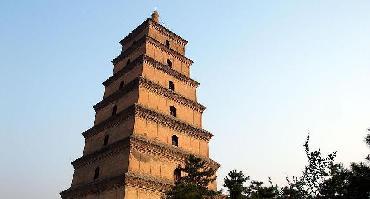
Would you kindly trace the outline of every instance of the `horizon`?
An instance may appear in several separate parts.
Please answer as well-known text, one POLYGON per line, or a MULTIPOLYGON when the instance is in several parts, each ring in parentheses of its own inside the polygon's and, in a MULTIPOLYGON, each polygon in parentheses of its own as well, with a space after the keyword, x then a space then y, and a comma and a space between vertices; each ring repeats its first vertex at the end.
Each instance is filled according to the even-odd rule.
POLYGON ((319 148, 326 154, 337 150, 336 162, 342 162, 347 166, 352 162, 363 161, 369 150, 363 141, 370 125, 370 95, 369 91, 370 55, 370 2, 364 1, 349 3, 345 1, 305 2, 284 1, 279 3, 271 0, 266 3, 239 0, 231 4, 227 2, 197 1, 178 2, 166 1, 115 1, 109 4, 97 1, 81 2, 51 2, 39 0, 38 1, 0 2, 1 48, 1 97, 3 101, 1 107, 4 112, 1 117, 2 162, 0 174, 1 182, 0 194, 5 198, 59 198, 59 192, 70 187, 74 167, 69 163, 82 155, 84 140, 81 133, 93 126, 95 112, 92 106, 102 99, 104 88, 101 83, 111 76, 113 67, 110 61, 120 53, 119 41, 149 17, 154 8, 159 11, 161 24, 189 42, 186 48, 186 56, 195 61, 191 68, 191 77, 201 83, 197 93, 198 102, 207 107, 203 115, 203 127, 214 135, 210 143, 210 157, 221 164, 218 174, 218 188, 222 189, 223 179, 231 169, 242 170, 253 179, 267 181, 270 176, 275 183, 284 184, 286 176, 300 175, 306 162, 303 145, 309 132, 311 149, 319 148), (30 185, 19 191, 19 184, 30 185))

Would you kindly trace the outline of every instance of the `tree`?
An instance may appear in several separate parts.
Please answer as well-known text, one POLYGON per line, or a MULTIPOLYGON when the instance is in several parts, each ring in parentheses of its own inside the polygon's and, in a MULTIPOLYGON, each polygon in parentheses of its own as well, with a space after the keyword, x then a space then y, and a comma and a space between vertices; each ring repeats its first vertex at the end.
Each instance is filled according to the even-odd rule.
POLYGON ((208 185, 215 180, 215 174, 216 170, 209 166, 207 162, 204 161, 200 158, 193 156, 195 155, 190 155, 186 160, 184 168, 178 168, 184 174, 175 182, 175 186, 166 194, 168 199, 202 199, 210 197, 219 195, 219 192, 208 189, 208 185))
MULTIPOLYGON (((366 158, 367 162, 353 163, 351 164, 349 174, 348 176, 346 189, 347 193, 347 198, 370 198, 370 153, 366 158)), ((365 142, 370 148, 370 134, 368 134, 365 138, 365 142)), ((367 130, 370 131, 370 129, 367 130)))
POLYGON ((228 188, 229 195, 228 199, 250 199, 275 198, 279 195, 279 191, 277 186, 272 184, 272 182, 270 178, 269 179, 270 186, 264 186, 263 182, 252 180, 249 184, 248 186, 243 185, 249 181, 250 177, 245 175, 240 171, 233 170, 228 173, 228 175, 224 180, 224 187, 228 188))
POLYGON ((295 197, 311 199, 312 198, 316 198, 320 196, 320 190, 323 184, 326 180, 330 178, 332 172, 334 167, 334 160, 336 156, 336 152, 331 153, 324 157, 320 149, 313 151, 310 150, 309 143, 310 136, 308 135, 305 142, 304 147, 308 162, 303 171, 301 177, 293 177, 292 181, 287 177, 288 185, 282 188, 282 193, 285 199, 289 195, 294 195, 295 197))
POLYGON ((249 199, 258 199, 277 198, 279 195, 279 191, 277 185, 274 186, 270 178, 269 179, 270 186, 266 186, 262 185, 265 184, 262 182, 253 180, 247 188, 247 195, 249 199))
MULTIPOLYGON (((261 181, 251 181, 247 187, 243 187, 243 183, 249 179, 249 177, 241 182, 237 180, 239 174, 234 170, 229 173, 229 178, 226 177, 224 186, 229 188, 230 198, 232 199, 230 189, 231 185, 236 184, 239 191, 240 192, 240 187, 247 189, 244 192, 247 199, 276 199, 328 199, 326 198, 337 199, 348 198, 346 199, 370 198, 370 154, 366 157, 367 162, 353 163, 351 164, 350 168, 346 168, 340 163, 334 163, 336 152, 331 153, 327 155, 323 155, 320 150, 311 151, 309 144, 309 135, 308 135, 304 145, 303 144, 308 161, 303 171, 301 176, 291 178, 287 177, 287 185, 281 188, 272 184, 271 179, 269 179, 270 185, 266 187, 261 181), (230 179, 234 179, 233 183, 229 183, 230 179), (227 179, 229 184, 226 184, 226 179, 227 179)), ((370 134, 368 134, 365 139, 366 144, 370 147, 370 134)))
POLYGON ((249 181, 249 176, 245 176, 242 171, 239 171, 233 170, 228 173, 228 176, 225 177, 224 182, 224 187, 228 188, 229 196, 230 199, 245 199, 246 197, 245 193, 247 192, 247 187, 244 186, 244 182, 245 184, 248 179, 249 181))
POLYGON ((342 164, 334 164, 331 169, 330 173, 330 177, 323 182, 320 186, 320 188, 318 198, 326 198, 337 199, 344 198, 349 195, 348 194, 348 188, 347 190, 348 184, 348 180, 351 174, 350 170, 346 169, 342 164))
POLYGON ((346 188, 346 189, 348 193, 348 197, 346 198, 369 198, 370 196, 370 169, 369 165, 366 164, 361 162, 362 163, 352 163, 351 165, 351 169, 350 174, 348 180, 348 184, 346 188))
MULTIPOLYGON (((365 139, 365 143, 370 147, 370 134, 368 134, 365 139)), ((369 162, 370 160, 370 153, 366 158, 369 162)), ((370 131, 370 129, 367 130, 370 131)))

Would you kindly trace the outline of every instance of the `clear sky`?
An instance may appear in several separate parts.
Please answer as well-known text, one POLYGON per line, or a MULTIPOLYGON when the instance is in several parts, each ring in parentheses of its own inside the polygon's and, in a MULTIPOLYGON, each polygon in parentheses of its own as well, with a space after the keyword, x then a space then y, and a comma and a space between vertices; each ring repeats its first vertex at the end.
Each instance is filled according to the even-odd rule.
POLYGON ((269 175, 276 183, 284 183, 285 175, 296 175, 302 170, 305 163, 303 145, 307 132, 311 132, 312 148, 320 148, 326 152, 338 150, 338 160, 346 163, 362 160, 368 151, 362 140, 370 123, 370 0, 313 0, 307 1, 285 0, 270 0, 198 1, 192 0, 182 1, 160 0, 115 1, 87 0, 74 1, 18 0, 2 0, 0 4, 0 97, 1 101, 0 128, 0 197, 16 199, 24 197, 42 199, 59 198, 58 192, 70 186, 73 172, 70 162, 81 156, 84 143, 81 133, 93 125, 94 113, 92 106, 101 100, 104 90, 101 83, 112 74, 112 66, 110 62, 120 51, 119 41, 151 14, 155 6, 160 13, 163 24, 189 41, 187 48, 187 56, 195 61, 191 73, 192 77, 201 83, 198 93, 198 100, 207 107, 203 117, 204 127, 215 135, 210 145, 212 157, 223 165, 219 171, 219 185, 227 172, 233 168, 245 171, 255 179, 266 180, 269 175))

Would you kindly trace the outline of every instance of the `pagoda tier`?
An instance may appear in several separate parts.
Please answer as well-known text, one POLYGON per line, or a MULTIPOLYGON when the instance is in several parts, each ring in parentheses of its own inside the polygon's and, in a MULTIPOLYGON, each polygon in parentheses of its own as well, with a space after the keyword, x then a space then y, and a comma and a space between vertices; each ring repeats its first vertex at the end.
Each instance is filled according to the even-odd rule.
MULTIPOLYGON (((84 169, 98 160, 113 161, 121 154, 127 154, 127 151, 132 151, 128 161, 138 161, 141 159, 146 159, 146 161, 175 162, 181 165, 190 153, 179 148, 163 144, 159 142, 148 139, 144 136, 132 135, 129 137, 111 144, 105 148, 92 154, 86 155, 72 162, 75 170, 84 169)), ((125 175, 119 172, 115 175, 89 183, 84 183, 74 182, 76 185, 61 193, 64 197, 71 198, 69 197, 78 198, 87 195, 111 189, 113 187, 118 188, 128 184, 132 187, 139 188, 145 185, 145 189, 150 189, 151 191, 160 195, 162 194, 163 190, 167 190, 173 185, 172 174, 169 174, 169 178, 164 176, 160 176, 160 171, 145 171, 145 166, 143 171, 137 168, 131 168, 129 167, 127 171, 124 171, 125 175)), ((220 167, 218 163, 206 157, 198 156, 208 163, 209 167, 216 168, 220 167)))

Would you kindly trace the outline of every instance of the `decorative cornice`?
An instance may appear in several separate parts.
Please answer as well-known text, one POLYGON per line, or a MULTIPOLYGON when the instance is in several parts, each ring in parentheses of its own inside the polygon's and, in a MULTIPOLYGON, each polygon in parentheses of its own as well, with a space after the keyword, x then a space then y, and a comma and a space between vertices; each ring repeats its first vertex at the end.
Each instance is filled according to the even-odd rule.
POLYGON ((142 37, 134 43, 128 48, 120 53, 121 54, 117 56, 117 57, 112 60, 112 62, 114 65, 118 62, 126 57, 136 50, 143 44, 147 41, 147 38, 148 37, 144 36, 142 37))
POLYGON ((162 114, 138 104, 135 104, 122 111, 116 115, 111 117, 95 126, 86 131, 82 133, 85 138, 87 138, 97 133, 113 126, 118 125, 121 121, 126 120, 134 115, 142 118, 156 122, 173 129, 187 134, 196 138, 204 140, 209 141, 213 135, 207 131, 182 121, 174 117, 167 115, 162 114))
POLYGON ((152 19, 148 18, 137 27, 133 30, 119 42, 123 47, 128 41, 132 39, 140 33, 148 26, 149 22, 152 19))
POLYGON ((151 191, 164 193, 168 190, 173 186, 172 182, 166 179, 160 178, 158 178, 140 173, 127 172, 126 175, 125 184, 132 187, 145 189, 151 191))
MULTIPOLYGON (((126 149, 130 148, 130 151, 136 150, 142 153, 163 157, 169 160, 183 162, 191 153, 181 148, 166 144, 159 141, 153 140, 141 135, 131 134, 131 136, 115 142, 95 152, 81 157, 75 160, 71 163, 74 167, 76 169, 82 166, 88 165, 98 160, 104 159, 120 152, 126 149)), ((205 156, 193 154, 201 158, 205 161, 212 167, 216 169, 220 166, 217 162, 205 156)))
POLYGON ((112 103, 123 96, 136 88, 137 90, 140 80, 140 78, 138 77, 126 84, 120 89, 116 91, 107 97, 93 106, 94 110, 97 111, 112 103))
POLYGON ((118 126, 122 121, 125 121, 129 119, 134 117, 135 113, 135 105, 133 105, 118 113, 118 114, 111 117, 96 125, 82 133, 82 135, 86 138, 87 138, 96 134, 106 129, 110 128, 114 126, 118 126))
POLYGON ((153 58, 146 55, 144 57, 144 61, 155 68, 164 72, 172 76, 176 77, 176 78, 189 84, 194 87, 195 87, 199 86, 199 82, 196 81, 173 69, 167 65, 165 65, 159 62, 153 58))
POLYGON ((144 55, 141 55, 127 65, 125 66, 121 69, 115 73, 102 83, 103 85, 107 87, 108 86, 116 80, 123 76, 125 74, 132 70, 134 68, 138 66, 143 63, 143 59, 144 55))
POLYGON ((147 63, 151 66, 168 74, 178 79, 179 80, 184 82, 194 87, 200 86, 198 82, 188 77, 183 74, 178 72, 170 67, 157 61, 153 58, 148 56, 149 55, 141 55, 129 64, 118 71, 110 77, 105 81, 103 83, 104 86, 109 86, 109 85, 120 77, 128 72, 136 66, 140 64, 147 63))
POLYGON ((196 138, 208 141, 212 138, 213 135, 209 132, 203 129, 199 128, 187 123, 180 120, 172 116, 167 115, 157 112, 154 110, 148 108, 141 105, 135 104, 135 116, 138 116, 142 118, 156 122, 173 129, 187 134, 196 138))
POLYGON ((163 51, 167 52, 167 53, 172 55, 181 61, 189 65, 193 64, 193 61, 190 59, 186 57, 178 52, 167 47, 165 45, 151 37, 147 36, 147 40, 150 44, 151 43, 162 50, 163 51))
POLYGON ((87 165, 99 160, 109 157, 122 151, 129 148, 129 144, 130 138, 128 137, 121 140, 117 141, 102 148, 101 149, 90 154, 84 155, 81 157, 77 159, 72 162, 71 163, 75 169, 79 168, 79 167, 87 165))
POLYGON ((121 188, 126 185, 137 188, 140 188, 157 192, 163 193, 172 187, 174 185, 170 181, 165 179, 152 177, 153 176, 149 176, 139 173, 128 172, 125 174, 107 178, 101 180, 97 180, 93 182, 77 186, 71 187, 69 189, 65 190, 60 193, 62 199, 66 199, 79 198, 85 196, 89 194, 97 194, 107 190, 117 188, 121 188))
POLYGON ((154 82, 142 77, 139 77, 140 81, 140 85, 141 85, 147 89, 163 96, 173 100, 179 103, 189 107, 194 110, 198 111, 202 113, 206 108, 206 107, 197 102, 187 98, 182 95, 171 90, 163 87, 161 85, 154 83, 154 82))
POLYGON ((62 199, 68 199, 79 198, 85 196, 89 194, 94 194, 98 193, 114 188, 123 187, 125 183, 126 177, 125 175, 120 175, 118 176, 112 177, 95 181, 90 183, 85 184, 71 187, 68 189, 61 192, 60 193, 62 199))
POLYGON ((137 88, 141 86, 149 90, 179 103, 191 108, 192 109, 202 113, 205 109, 206 108, 202 105, 177 93, 169 89, 165 88, 160 85, 153 82, 141 76, 139 76, 132 81, 125 85, 122 89, 118 90, 109 96, 105 98, 100 102, 93 106, 95 110, 95 112, 115 101, 135 88, 137 88))
POLYGON ((195 154, 191 153, 190 152, 185 150, 180 147, 177 147, 163 143, 162 142, 151 139, 147 139, 147 137, 146 136, 136 135, 132 134, 131 137, 130 145, 131 149, 135 149, 143 153, 169 158, 169 160, 176 160, 182 162, 186 159, 187 159, 189 155, 194 155, 198 157, 203 159, 205 161, 213 168, 218 169, 221 165, 208 157, 195 154))
POLYGON ((182 45, 185 46, 188 42, 188 41, 184 39, 170 30, 159 23, 157 23, 150 19, 149 21, 149 25, 151 25, 160 32, 166 36, 168 36, 175 41, 176 41, 182 45))
POLYGON ((178 35, 171 31, 167 28, 160 24, 155 22, 150 18, 148 18, 141 24, 137 27, 130 33, 119 42, 122 46, 124 45, 130 40, 136 36, 141 32, 149 25, 151 26, 160 32, 164 35, 170 37, 171 39, 184 46, 189 42, 187 41, 178 35))
POLYGON ((118 56, 114 59, 113 58, 112 62, 114 65, 119 61, 128 56, 132 52, 140 46, 142 45, 140 44, 147 42, 152 44, 153 45, 177 58, 179 60, 183 62, 188 65, 190 65, 194 62, 192 60, 188 58, 174 50, 168 48, 163 44, 153 38, 149 36, 144 36, 138 40, 137 41, 137 42, 124 51, 118 56))

